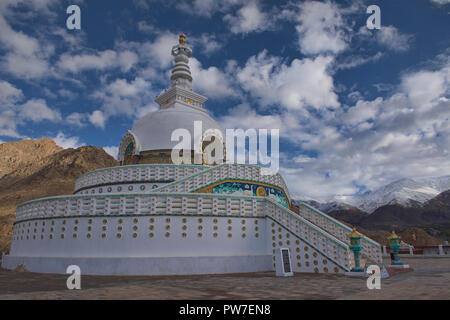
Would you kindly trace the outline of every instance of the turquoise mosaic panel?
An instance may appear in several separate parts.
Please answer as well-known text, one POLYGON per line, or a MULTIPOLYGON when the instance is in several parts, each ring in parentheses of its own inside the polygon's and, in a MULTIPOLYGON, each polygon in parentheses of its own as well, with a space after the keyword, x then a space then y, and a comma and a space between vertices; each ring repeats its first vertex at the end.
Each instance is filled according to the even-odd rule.
POLYGON ((284 194, 279 190, 271 187, 263 186, 256 184, 249 183, 243 182, 225 182, 214 187, 213 188, 212 193, 221 194, 239 195, 246 196, 256 196, 256 191, 258 187, 263 187, 266 192, 266 196, 273 200, 277 202, 284 207, 288 208, 288 203, 286 198, 284 194))

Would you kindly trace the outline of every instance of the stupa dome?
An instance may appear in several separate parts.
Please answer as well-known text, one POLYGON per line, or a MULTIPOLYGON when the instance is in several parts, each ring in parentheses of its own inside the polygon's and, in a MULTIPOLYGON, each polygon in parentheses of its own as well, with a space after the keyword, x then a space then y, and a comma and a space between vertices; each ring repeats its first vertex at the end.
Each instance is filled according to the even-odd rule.
POLYGON ((185 106, 181 104, 176 105, 150 113, 136 122, 131 131, 134 136, 137 145, 139 149, 138 152, 154 150, 170 150, 178 144, 178 141, 171 141, 171 135, 176 129, 181 128, 188 130, 191 135, 191 145, 194 149, 194 121, 201 121, 203 134, 207 129, 217 129, 223 132, 219 124, 204 111, 193 107, 185 106))

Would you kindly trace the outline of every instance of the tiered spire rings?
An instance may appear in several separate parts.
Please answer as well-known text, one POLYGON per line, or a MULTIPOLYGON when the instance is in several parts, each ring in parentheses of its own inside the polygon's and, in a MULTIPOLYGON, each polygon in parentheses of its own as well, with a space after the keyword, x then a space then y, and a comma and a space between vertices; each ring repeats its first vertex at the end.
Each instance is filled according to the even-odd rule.
POLYGON ((179 44, 173 46, 172 51, 172 56, 174 56, 175 64, 172 70, 171 81, 173 87, 178 86, 187 89, 191 89, 192 79, 190 69, 188 64, 190 56, 192 58, 192 49, 186 45, 186 36, 182 33, 179 37, 179 44))

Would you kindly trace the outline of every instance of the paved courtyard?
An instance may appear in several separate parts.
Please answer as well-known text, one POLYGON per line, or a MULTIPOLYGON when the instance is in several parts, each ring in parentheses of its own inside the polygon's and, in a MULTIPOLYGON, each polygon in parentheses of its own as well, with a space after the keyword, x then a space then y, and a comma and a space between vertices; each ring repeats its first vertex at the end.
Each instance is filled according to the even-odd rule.
POLYGON ((82 276, 81 281, 82 290, 67 290, 66 285, 67 275, 41 274, 25 272, 16 272, 0 269, 0 299, 446 299, 450 299, 450 258, 401 258, 410 265, 415 271, 396 275, 387 279, 382 279, 380 290, 367 290, 365 279, 333 275, 311 274, 297 274, 293 277, 285 278, 275 277, 272 272, 245 274, 196 276, 82 276))

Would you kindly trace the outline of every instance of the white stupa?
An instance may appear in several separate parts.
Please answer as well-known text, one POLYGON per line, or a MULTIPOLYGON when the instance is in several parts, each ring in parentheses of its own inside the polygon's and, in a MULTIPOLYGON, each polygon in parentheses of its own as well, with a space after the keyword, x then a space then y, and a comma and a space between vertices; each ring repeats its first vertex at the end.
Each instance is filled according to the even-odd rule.
MULTIPOLYGON (((76 180, 74 194, 33 200, 19 205, 16 214, 10 252, 2 256, 2 268, 13 269, 21 265, 30 271, 48 273, 66 273, 68 265, 79 265, 82 274, 140 274, 144 275, 179 274, 201 274, 268 271, 279 269, 281 261, 278 256, 280 249, 289 249, 293 272, 344 273, 352 267, 352 257, 347 236, 352 229, 304 203, 298 208, 292 207, 289 192, 280 174, 264 175, 260 167, 252 165, 226 163, 214 166, 179 164, 171 164, 170 152, 174 145, 170 134, 177 128, 193 129, 193 121, 202 121, 203 129, 221 130, 220 125, 208 115, 202 104, 207 99, 191 90, 192 79, 188 64, 193 51, 186 45, 185 36, 181 34, 179 43, 171 49, 175 62, 171 77, 172 87, 155 99, 161 109, 144 117, 122 138, 119 154, 120 166, 97 170, 84 174, 76 180)), ((364 260, 381 262, 381 253, 379 244, 364 236, 362 255, 364 260)))
POLYGON ((165 163, 171 163, 170 154, 172 149, 176 146, 177 142, 171 140, 172 132, 177 129, 182 128, 189 131, 192 138, 191 144, 194 149, 194 121, 201 121, 203 134, 208 130, 218 130, 223 132, 222 128, 213 118, 209 116, 203 104, 208 98, 196 93, 192 89, 192 77, 188 63, 189 59, 192 55, 192 51, 186 44, 186 39, 183 33, 180 37, 179 44, 172 47, 172 54, 174 57, 174 65, 170 79, 173 86, 154 100, 159 104, 160 108, 158 111, 148 114, 136 122, 133 128, 127 132, 122 141, 119 148, 119 160, 124 164, 165 163))

